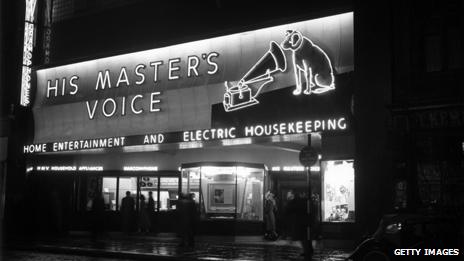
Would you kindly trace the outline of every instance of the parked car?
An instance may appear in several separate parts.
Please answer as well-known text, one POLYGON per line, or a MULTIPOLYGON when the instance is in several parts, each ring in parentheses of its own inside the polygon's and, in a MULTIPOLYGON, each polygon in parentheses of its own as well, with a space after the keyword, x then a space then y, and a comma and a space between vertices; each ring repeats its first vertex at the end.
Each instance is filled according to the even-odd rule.
MULTIPOLYGON (((414 214, 392 214, 390 215, 385 215, 381 220, 376 232, 361 242, 349 256, 347 260, 360 261, 380 261, 397 260, 402 257, 394 255, 395 249, 462 249, 462 224, 455 218, 432 216, 425 216, 414 214)), ((402 260, 416 260, 409 256, 403 256, 402 260)), ((424 255, 419 258, 424 258, 424 255)))

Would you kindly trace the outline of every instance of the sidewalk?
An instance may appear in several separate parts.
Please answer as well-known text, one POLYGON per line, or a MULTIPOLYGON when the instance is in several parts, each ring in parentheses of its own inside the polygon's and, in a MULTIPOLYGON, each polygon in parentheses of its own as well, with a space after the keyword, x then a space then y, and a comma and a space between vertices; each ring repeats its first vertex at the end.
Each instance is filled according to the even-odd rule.
MULTIPOLYGON (((65 237, 42 237, 34 239, 17 238, 8 241, 6 246, 7 250, 35 251, 50 253, 70 254, 119 259, 156 260, 238 260, 242 261, 251 260, 304 260, 300 255, 302 249, 294 242, 285 240, 267 241, 258 236, 197 236, 195 248, 178 247, 177 240, 173 234, 144 235, 124 236, 118 233, 111 233, 97 240, 92 240, 90 235, 73 233, 65 237)), ((317 249, 312 260, 344 260, 348 254, 348 250, 325 249, 317 249)))

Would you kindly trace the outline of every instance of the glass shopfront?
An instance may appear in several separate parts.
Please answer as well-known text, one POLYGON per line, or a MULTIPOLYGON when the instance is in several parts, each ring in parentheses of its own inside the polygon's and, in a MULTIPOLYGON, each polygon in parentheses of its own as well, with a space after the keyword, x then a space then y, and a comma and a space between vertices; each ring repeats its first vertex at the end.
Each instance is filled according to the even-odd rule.
POLYGON ((155 204, 153 211, 166 211, 175 210, 179 189, 179 172, 166 173, 160 172, 149 175, 140 173, 132 176, 93 176, 81 177, 80 187, 80 191, 86 191, 86 211, 91 210, 93 200, 100 192, 103 197, 105 205, 105 210, 110 211, 115 211, 119 210, 122 203, 122 199, 126 197, 126 193, 130 191, 130 195, 135 201, 140 203, 140 195, 144 195, 146 205, 151 194, 155 204))
POLYGON ((117 186, 117 178, 115 177, 103 177, 102 182, 102 192, 104 200, 106 210, 116 210, 117 206, 116 202, 117 186))
POLYGON ((155 210, 158 210, 159 208, 160 203, 158 199, 158 192, 157 194, 158 188, 158 180, 159 178, 155 176, 142 176, 139 182, 140 192, 140 194, 144 196, 146 200, 147 205, 148 204, 148 200, 150 197, 150 193, 155 203, 154 208, 155 209, 147 209, 151 211, 155 210))
POLYGON ((355 179, 354 171, 353 160, 330 160, 321 162, 322 172, 322 222, 355 222, 355 188, 354 177, 355 179))
POLYGON ((230 163, 192 163, 192 164, 182 164, 182 192, 187 193, 193 193, 195 196, 195 200, 199 205, 202 219, 227 219, 250 220, 263 221, 263 208, 264 180, 266 173, 264 165, 260 164, 230 163))
MULTIPOLYGON (((355 222, 353 160, 322 161, 321 169, 307 171, 298 161, 300 149, 309 144, 321 147, 321 157, 350 159, 354 154, 354 137, 351 128, 354 74, 353 35, 353 12, 298 22, 289 17, 287 23, 263 28, 252 26, 253 30, 226 35, 219 33, 209 38, 148 50, 92 59, 58 66, 42 66, 34 72, 34 97, 32 114, 34 127, 23 153, 31 158, 27 160, 28 172, 46 174, 61 172, 73 189, 59 187, 71 202, 76 221, 82 227, 92 223, 80 217, 91 214, 93 200, 103 196, 106 216, 113 219, 113 228, 119 228, 122 201, 128 192, 134 198, 138 212, 143 197, 147 206, 150 198, 150 209, 156 229, 176 230, 176 204, 180 192, 193 194, 202 220, 203 231, 220 233, 262 233, 264 194, 269 190, 275 193, 277 201, 284 199, 290 190, 304 197, 313 197, 305 193, 311 183, 317 200, 321 194, 322 222, 355 222), (320 84, 306 82, 307 90, 294 87, 301 79, 296 79, 292 65, 291 40, 295 37, 314 43, 305 47, 319 61, 314 64, 323 73, 320 84), (278 174, 274 184, 264 165, 278 174), (202 57, 194 67, 190 62, 197 57, 202 57), (154 82, 143 79, 156 79, 156 91, 152 88, 154 82), (157 57, 148 64, 147 57, 157 57), (152 63, 156 64, 154 70, 149 68, 152 63), (288 169, 297 172, 290 175, 288 169)), ((279 212, 284 213, 284 204, 279 204, 279 212)))

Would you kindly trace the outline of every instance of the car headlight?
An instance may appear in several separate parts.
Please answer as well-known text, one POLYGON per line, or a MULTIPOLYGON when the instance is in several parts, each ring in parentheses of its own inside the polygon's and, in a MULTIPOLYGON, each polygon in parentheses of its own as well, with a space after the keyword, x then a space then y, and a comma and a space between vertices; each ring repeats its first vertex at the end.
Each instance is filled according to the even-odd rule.
POLYGON ((394 234, 398 232, 402 229, 402 224, 400 223, 395 223, 388 225, 385 230, 386 233, 389 234, 394 234))

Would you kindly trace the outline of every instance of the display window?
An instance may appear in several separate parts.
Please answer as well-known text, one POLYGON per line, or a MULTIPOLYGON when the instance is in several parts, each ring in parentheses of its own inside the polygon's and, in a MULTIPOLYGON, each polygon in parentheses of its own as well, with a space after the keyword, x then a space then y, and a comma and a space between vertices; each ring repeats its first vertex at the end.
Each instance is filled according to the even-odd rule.
POLYGON ((115 177, 103 177, 102 182, 102 195, 104 199, 105 209, 106 210, 116 210, 117 206, 116 205, 117 183, 117 178, 115 177))
POLYGON ((355 177, 354 172, 353 160, 330 160, 321 162, 322 172, 322 222, 355 222, 355 185, 354 181, 355 177))
POLYGON ((159 193, 160 211, 165 211, 174 210, 176 207, 176 203, 178 198, 179 184, 179 178, 177 177, 161 177, 160 180, 159 193))
POLYGON ((237 210, 238 218, 244 220, 263 220, 263 197, 264 173, 264 169, 254 168, 241 167, 237 167, 237 210))
POLYGON ((86 180, 86 189, 85 208, 88 212, 92 209, 93 201, 97 194, 101 192, 102 190, 102 178, 100 177, 91 177, 87 179, 86 180))
POLYGON ((158 199, 158 177, 144 176, 140 178, 139 184, 140 190, 140 194, 144 196, 146 205, 149 211, 155 211, 157 210, 160 203, 158 199), (148 204, 150 196, 152 197, 154 201, 154 205, 150 205, 148 204))
MULTIPOLYGON (((86 201, 81 203, 82 207, 81 209, 89 211, 92 209, 93 200, 100 192, 103 197, 105 205, 105 210, 112 211, 120 210, 123 198, 126 197, 126 193, 130 191, 130 196, 138 203, 136 208, 139 209, 141 202, 141 194, 145 199, 145 205, 148 210, 155 211, 167 211, 175 209, 179 191, 179 175, 171 173, 161 178, 160 175, 142 176, 115 176, 111 177, 105 176, 90 176, 83 178, 80 186, 84 186, 85 198, 82 196, 82 200, 86 199, 86 201), (150 195, 154 202, 149 204, 150 195)), ((199 198, 199 175, 191 175, 191 191, 199 198)))
POLYGON ((185 193, 193 193, 195 202, 198 204, 200 203, 200 167, 196 167, 192 168, 187 168, 182 170, 182 192, 185 193))
POLYGON ((214 218, 234 218, 236 209, 236 167, 209 166, 201 167, 201 186, 203 203, 203 207, 201 208, 203 216, 214 218))
POLYGON ((201 163, 194 163, 201 166, 182 167, 182 192, 187 193, 194 193, 196 202, 200 205, 201 218, 206 219, 229 219, 252 220, 263 220, 263 195, 265 170, 263 165, 255 167, 241 166, 238 164, 224 163, 226 164, 216 163, 211 164, 201 163))
POLYGON ((136 201, 137 191, 137 177, 119 177, 119 188, 118 192, 119 208, 121 207, 122 201, 123 198, 126 197, 126 192, 130 192, 130 196, 134 198, 134 202, 138 202, 136 201))

